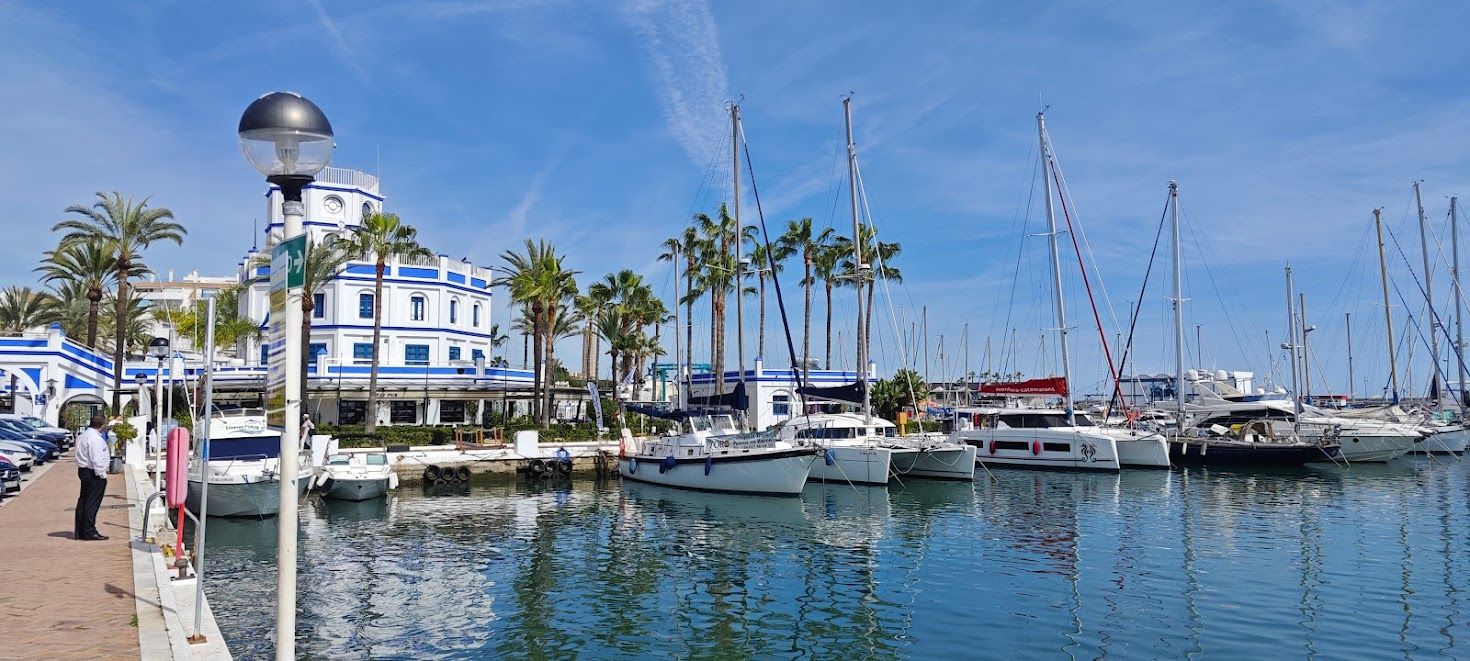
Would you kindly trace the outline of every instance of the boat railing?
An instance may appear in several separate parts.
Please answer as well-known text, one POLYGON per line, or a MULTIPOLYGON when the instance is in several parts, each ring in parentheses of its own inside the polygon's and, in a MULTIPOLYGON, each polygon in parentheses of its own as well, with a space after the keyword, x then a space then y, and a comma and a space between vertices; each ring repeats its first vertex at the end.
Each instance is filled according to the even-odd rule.
POLYGON ((272 458, 264 454, 249 454, 245 455, 232 456, 226 459, 212 459, 209 463, 209 470, 210 474, 217 474, 222 473, 226 474, 238 463, 263 461, 272 458), (217 470, 216 467, 220 461, 225 462, 222 470, 217 470))

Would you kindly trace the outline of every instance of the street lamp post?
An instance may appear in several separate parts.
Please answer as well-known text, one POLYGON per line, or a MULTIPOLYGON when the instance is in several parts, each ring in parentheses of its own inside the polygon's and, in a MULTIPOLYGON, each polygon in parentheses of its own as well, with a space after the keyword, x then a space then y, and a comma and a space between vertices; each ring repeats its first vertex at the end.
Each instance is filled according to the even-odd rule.
POLYGON ((155 375, 155 402, 153 407, 154 429, 155 436, 154 447, 154 484, 155 490, 161 489, 161 476, 163 463, 163 441, 164 437, 163 426, 163 370, 164 360, 170 355, 170 344, 167 338, 155 337, 148 344, 148 354, 157 361, 158 369, 155 375))
POLYGON ((273 279, 284 284, 283 335, 284 351, 272 358, 282 361, 284 407, 279 465, 278 579, 276 611, 276 659, 293 660, 295 639, 298 507, 297 472, 300 453, 301 383, 292 372, 301 369, 302 288, 305 253, 303 190, 329 162, 335 145, 333 131, 325 115, 315 104, 294 92, 275 92, 261 96, 249 105, 239 121, 238 132, 242 152, 253 167, 282 190, 284 229, 279 249, 287 261, 276 265, 273 252, 273 279), (284 265, 286 274, 274 273, 284 265))

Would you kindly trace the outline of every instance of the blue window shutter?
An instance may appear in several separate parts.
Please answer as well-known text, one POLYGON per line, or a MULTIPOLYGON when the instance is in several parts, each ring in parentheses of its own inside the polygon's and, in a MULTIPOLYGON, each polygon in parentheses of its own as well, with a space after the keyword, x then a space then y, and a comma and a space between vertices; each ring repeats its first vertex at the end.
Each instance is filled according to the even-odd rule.
POLYGON ((353 353, 354 363, 359 364, 369 364, 373 356, 373 345, 370 343, 354 343, 353 348, 353 353))
POLYGON ((459 360, 461 357, 461 348, 457 346, 450 346, 449 349, 449 360, 459 360))
POLYGON ((429 346, 420 344, 405 345, 405 362, 409 364, 422 365, 427 365, 429 360, 429 346))
POLYGON ((308 364, 314 366, 317 362, 317 357, 328 352, 325 343, 313 343, 309 345, 308 364))
POLYGON ((484 358, 484 352, 480 349, 472 349, 471 355, 473 360, 478 360, 484 358))
POLYGON ((270 349, 268 344, 262 344, 260 348, 260 364, 263 366, 267 366, 269 362, 270 349))
POLYGON ((313 312, 312 317, 315 319, 322 319, 325 315, 325 297, 324 293, 313 294, 313 312))
POLYGON ((359 317, 365 319, 372 319, 374 312, 374 307, 373 294, 367 293, 362 293, 359 297, 359 317))

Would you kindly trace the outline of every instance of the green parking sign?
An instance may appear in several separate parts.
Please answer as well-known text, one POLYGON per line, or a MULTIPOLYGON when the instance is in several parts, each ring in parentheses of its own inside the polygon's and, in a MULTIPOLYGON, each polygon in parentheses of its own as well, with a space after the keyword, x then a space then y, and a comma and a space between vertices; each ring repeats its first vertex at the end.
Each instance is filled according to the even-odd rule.
POLYGON ((272 250, 270 281, 270 291, 274 292, 283 289, 298 289, 304 287, 304 273, 306 265, 306 236, 302 235, 277 243, 272 250))

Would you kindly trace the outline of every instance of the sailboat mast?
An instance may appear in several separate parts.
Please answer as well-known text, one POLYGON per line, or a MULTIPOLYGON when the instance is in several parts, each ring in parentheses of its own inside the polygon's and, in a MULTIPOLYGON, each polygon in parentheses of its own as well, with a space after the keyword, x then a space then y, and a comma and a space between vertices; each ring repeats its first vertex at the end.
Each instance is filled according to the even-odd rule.
POLYGON ((856 297, 856 336, 857 340, 856 359, 857 374, 863 396, 862 405, 865 423, 871 423, 872 419, 870 390, 868 384, 868 371, 867 342, 864 320, 864 299, 863 290, 866 280, 865 274, 869 271, 867 264, 863 261, 861 227, 859 212, 856 154, 853 136, 851 110, 851 96, 843 98, 843 104, 850 185, 850 205, 853 228, 853 257, 856 297))
POLYGON ((1455 301, 1455 314, 1456 336, 1453 354, 1456 358, 1458 374, 1457 393, 1457 402, 1463 407, 1466 400, 1464 390, 1467 378, 1467 371, 1463 356, 1463 304, 1460 280, 1458 240, 1458 222, 1457 197, 1453 196, 1450 199, 1450 218, 1452 253, 1452 282, 1455 301))
POLYGON ((1347 340, 1347 354, 1348 358, 1347 363, 1348 387, 1348 399, 1350 403, 1355 397, 1354 372, 1354 362, 1352 338, 1352 326, 1351 313, 1347 311, 1345 321, 1347 340))
POLYGON ((1415 181, 1413 186, 1418 214, 1424 272, 1424 287, 1429 311, 1431 356, 1432 365, 1430 394, 1436 399, 1432 404, 1437 408, 1439 404, 1439 348, 1438 333, 1439 329, 1438 318, 1434 307, 1435 301, 1432 292, 1432 270, 1427 241, 1427 218, 1423 207, 1419 181, 1415 181))
POLYGON ((741 218, 741 201, 739 139, 741 132, 740 108, 738 104, 731 104, 732 132, 732 193, 734 221, 735 267, 734 277, 735 281, 737 336, 737 365, 739 373, 739 382, 743 384, 745 380, 745 359, 743 340, 743 285, 742 280, 745 268, 742 260, 743 228, 741 218))
POLYGON ((1301 345, 1300 357, 1303 379, 1304 393, 1307 402, 1311 403, 1311 368, 1309 356, 1309 333, 1315 329, 1308 324, 1304 293, 1298 293, 1298 303, 1301 345))
POLYGON ((1182 269, 1180 229, 1178 206, 1178 183, 1172 180, 1169 183, 1169 203, 1171 211, 1172 238, 1173 290, 1172 300, 1175 342, 1176 366, 1175 386, 1179 429, 1183 430, 1185 411, 1185 361, 1182 308, 1182 269))
POLYGON ((1048 226, 1053 285, 1055 300, 1055 311, 1064 384, 1063 402, 1068 426, 1075 426, 1075 416, 1070 377, 1069 351, 1064 300, 1062 286, 1056 221, 1052 193, 1052 182, 1050 168, 1052 156, 1045 129, 1044 113, 1037 113, 1037 121, 1043 184, 1045 191, 1045 209, 1048 226))
POLYGON ((1384 310, 1387 335, 1388 357, 1390 372, 1391 399, 1394 404, 1398 403, 1399 395, 1395 355, 1394 328, 1392 320, 1386 264, 1385 251, 1382 228, 1381 209, 1375 208, 1373 212, 1377 237, 1384 310))
POLYGON ((670 261, 674 269, 673 286, 674 295, 672 307, 674 312, 673 324, 674 348, 675 380, 678 390, 677 400, 679 409, 685 408, 685 400, 686 386, 684 376, 684 368, 681 358, 681 351, 679 313, 680 289, 679 290, 681 254, 686 247, 680 245, 674 252, 670 261))
POLYGON ((1288 336, 1291 340, 1283 345, 1289 352, 1291 367, 1293 410, 1293 428, 1297 430, 1302 409, 1301 391, 1299 387, 1299 372, 1296 318, 1294 300, 1294 291, 1292 270, 1289 265, 1285 267, 1288 320, 1288 336))

